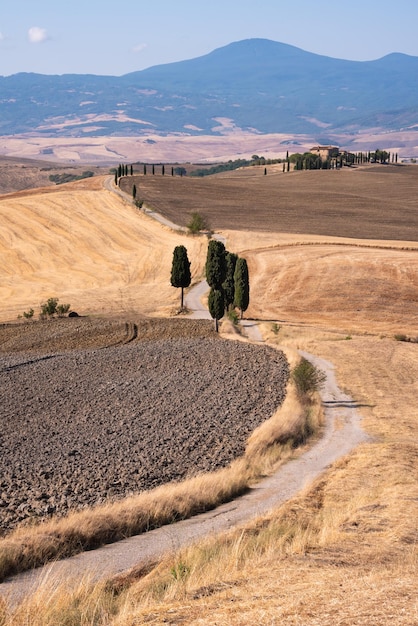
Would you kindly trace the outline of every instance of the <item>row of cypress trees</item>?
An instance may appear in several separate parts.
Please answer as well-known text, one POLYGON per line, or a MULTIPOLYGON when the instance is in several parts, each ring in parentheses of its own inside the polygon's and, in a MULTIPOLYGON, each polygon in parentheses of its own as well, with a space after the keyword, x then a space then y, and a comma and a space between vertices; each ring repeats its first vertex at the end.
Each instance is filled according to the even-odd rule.
MULTIPOLYGON (((208 300, 209 311, 215 322, 215 328, 218 332, 218 322, 224 316, 225 312, 237 307, 240 311, 242 320, 243 313, 249 306, 249 279, 248 268, 246 260, 233 253, 227 251, 223 243, 216 240, 210 240, 208 247, 206 265, 206 279, 210 288, 208 300)), ((174 248, 171 275, 171 285, 177 288, 181 288, 181 309, 184 305, 184 289, 190 285, 191 280, 190 263, 185 246, 181 245, 174 248)))

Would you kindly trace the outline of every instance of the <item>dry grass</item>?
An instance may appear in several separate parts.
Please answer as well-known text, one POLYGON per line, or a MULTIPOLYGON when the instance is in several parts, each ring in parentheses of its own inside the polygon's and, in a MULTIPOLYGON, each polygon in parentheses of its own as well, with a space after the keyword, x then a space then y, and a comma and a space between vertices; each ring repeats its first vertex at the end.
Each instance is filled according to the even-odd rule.
POLYGON ((192 279, 200 278, 208 244, 204 238, 187 237, 164 228, 112 193, 103 189, 103 178, 85 180, 60 187, 8 195, 0 197, 0 217, 2 224, 0 240, 0 320, 11 320, 31 308, 39 311, 39 303, 52 296, 71 304, 72 309, 81 314, 103 314, 140 312, 146 314, 167 316, 178 307, 179 292, 170 285, 170 273, 174 246, 182 244, 186 246, 192 263, 192 279))

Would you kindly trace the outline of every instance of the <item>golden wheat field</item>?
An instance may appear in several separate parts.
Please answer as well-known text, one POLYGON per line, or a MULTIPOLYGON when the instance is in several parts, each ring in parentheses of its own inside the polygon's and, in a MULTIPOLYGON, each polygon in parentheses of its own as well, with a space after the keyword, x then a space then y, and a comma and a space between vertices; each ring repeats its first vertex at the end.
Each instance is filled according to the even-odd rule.
MULTIPOLYGON (((252 301, 246 315, 259 320, 265 341, 274 345, 308 350, 334 363, 338 383, 357 403, 370 439, 336 464, 298 496, 266 517, 168 557, 162 562, 113 584, 90 586, 86 580, 71 592, 45 589, 9 613, 0 605, 0 623, 21 625, 92 624, 126 626, 136 624, 245 625, 249 624, 305 626, 410 626, 418 623, 417 575, 418 571, 418 408, 418 343, 394 340, 394 334, 418 337, 418 238, 406 241, 345 238, 304 232, 302 223, 300 233, 260 232, 224 228, 228 249, 248 258, 252 301)), ((18 314, 50 296, 57 296, 81 314, 136 313, 169 316, 177 306, 178 294, 169 283, 172 249, 181 242, 187 247, 195 281, 202 276, 208 240, 172 232, 105 189, 100 178, 62 187, 0 197, 0 320, 15 320, 18 314)))

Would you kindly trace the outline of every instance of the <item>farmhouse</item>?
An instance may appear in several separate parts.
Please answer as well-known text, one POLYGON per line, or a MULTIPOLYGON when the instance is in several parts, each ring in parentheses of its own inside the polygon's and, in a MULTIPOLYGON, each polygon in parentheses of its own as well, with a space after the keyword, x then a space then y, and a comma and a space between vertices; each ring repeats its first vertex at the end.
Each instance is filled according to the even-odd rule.
POLYGON ((318 145, 311 148, 310 151, 313 154, 319 155, 321 159, 325 160, 329 158, 336 157, 340 154, 338 147, 334 146, 322 146, 318 145))

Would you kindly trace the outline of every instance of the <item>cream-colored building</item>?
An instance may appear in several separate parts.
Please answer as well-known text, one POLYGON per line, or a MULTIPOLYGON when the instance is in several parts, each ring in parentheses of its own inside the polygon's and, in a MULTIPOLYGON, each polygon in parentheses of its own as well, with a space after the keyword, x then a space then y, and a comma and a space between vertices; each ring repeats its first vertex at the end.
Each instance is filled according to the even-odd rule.
POLYGON ((319 155, 321 159, 325 160, 329 158, 336 157, 339 155, 339 148, 335 146, 318 146, 311 147, 310 152, 313 154, 319 155))

